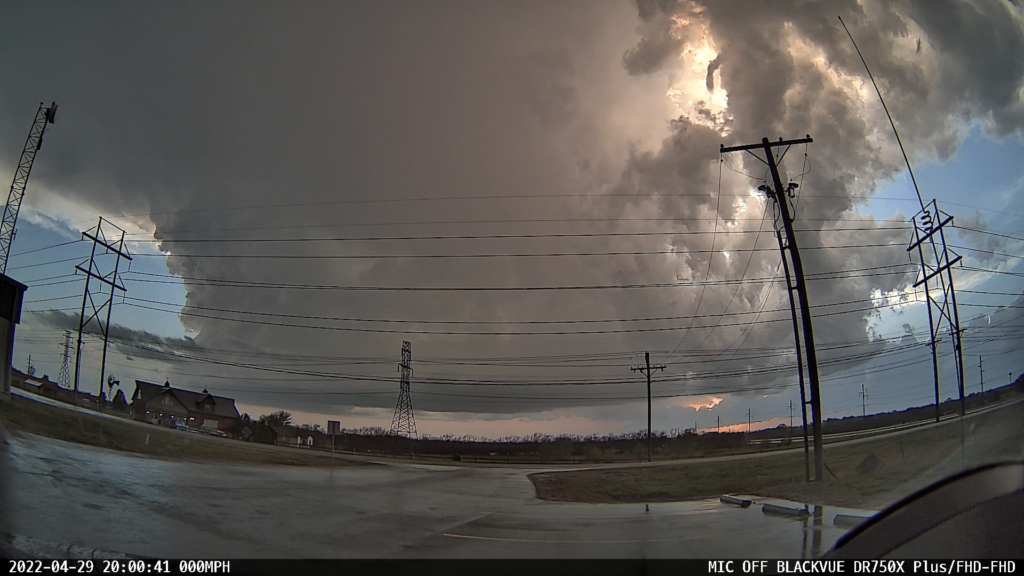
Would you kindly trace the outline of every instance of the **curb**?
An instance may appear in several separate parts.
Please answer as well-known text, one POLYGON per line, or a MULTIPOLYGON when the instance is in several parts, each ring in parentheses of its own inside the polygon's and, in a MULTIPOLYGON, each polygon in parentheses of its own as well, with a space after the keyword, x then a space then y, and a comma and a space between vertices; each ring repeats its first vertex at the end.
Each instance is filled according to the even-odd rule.
POLYGON ((854 528, 869 519, 869 517, 856 515, 838 514, 833 518, 833 525, 837 527, 846 528, 854 528))
POLYGON ((749 508, 753 503, 753 501, 749 499, 742 499, 726 495, 719 498, 721 503, 737 505, 743 508, 749 508))
POLYGON ((792 508, 771 504, 763 504, 762 509, 762 513, 768 515, 781 515, 790 517, 803 518, 810 514, 806 508, 792 508))

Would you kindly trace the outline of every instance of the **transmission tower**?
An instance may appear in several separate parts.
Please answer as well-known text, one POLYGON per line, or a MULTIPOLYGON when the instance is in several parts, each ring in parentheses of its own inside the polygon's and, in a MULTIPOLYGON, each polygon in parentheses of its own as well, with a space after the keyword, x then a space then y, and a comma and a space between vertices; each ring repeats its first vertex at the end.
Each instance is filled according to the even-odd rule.
POLYGON ((908 252, 917 249, 922 271, 921 279, 915 283, 913 287, 923 286, 927 303, 930 328, 930 342, 935 390, 935 417, 937 422, 940 418, 940 385, 937 348, 944 325, 952 341, 960 404, 960 417, 965 415, 964 366, 962 352, 962 330, 960 325, 952 272, 952 267, 963 258, 947 247, 943 228, 953 222, 953 217, 940 210, 934 198, 913 217, 914 230, 908 252))
POLYGON ((913 287, 924 286, 928 309, 930 333, 929 345, 931 349, 935 392, 935 420, 940 421, 940 390, 937 347, 944 323, 952 340, 960 403, 960 417, 965 415, 964 367, 962 352, 961 330, 953 282, 952 266, 961 260, 960 256, 947 248, 943 228, 953 222, 953 217, 941 211, 934 199, 926 204, 923 200, 910 163, 895 123, 868 65, 848 28, 840 16, 840 22, 847 33, 871 80, 889 121, 905 162, 921 208, 913 219, 914 230, 908 252, 917 249, 922 271, 921 279, 913 287))
POLYGON ((86 279, 78 332, 74 381, 74 389, 77 401, 80 380, 82 337, 84 330, 95 320, 103 339, 103 347, 100 377, 99 399, 102 404, 110 319, 115 290, 126 291, 125 287, 118 283, 118 270, 121 259, 133 260, 124 245, 125 231, 107 221, 106 224, 120 232, 120 236, 116 241, 108 239, 103 229, 105 221, 101 216, 96 227, 82 233, 83 237, 94 241, 87 269, 78 264, 75 268, 86 275, 86 279), (112 271, 103 274, 96 257, 109 254, 115 255, 112 271), (95 293, 90 289, 93 278, 101 284, 95 293), (97 254, 97 247, 103 247, 103 254, 97 254), (109 286, 109 293, 104 293, 104 285, 109 286), (87 317, 87 306, 91 311, 87 317), (105 310, 105 319, 101 316, 105 310))
POLYGON ((399 366, 401 374, 400 392, 393 419, 391 430, 392 434, 416 438, 417 434, 410 391, 410 382, 413 371, 411 367, 411 343, 403 340, 401 362, 399 366))
POLYGON ((6 274, 6 268, 12 242, 14 238, 17 218, 36 154, 41 149, 44 133, 47 125, 55 122, 57 107, 55 102, 45 109, 44 104, 40 103, 22 153, 11 187, 0 226, 0 274, 6 274))
POLYGON ((72 332, 65 329, 63 342, 58 346, 62 349, 61 356, 61 367, 58 376, 57 382, 62 388, 71 389, 71 381, 70 366, 72 343, 72 332))

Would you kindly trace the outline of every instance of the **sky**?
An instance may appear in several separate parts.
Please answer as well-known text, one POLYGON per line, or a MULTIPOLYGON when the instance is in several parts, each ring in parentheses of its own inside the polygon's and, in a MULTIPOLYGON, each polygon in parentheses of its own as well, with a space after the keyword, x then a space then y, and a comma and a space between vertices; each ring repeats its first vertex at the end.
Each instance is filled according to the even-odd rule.
MULTIPOLYGON (((412 398, 420 435, 616 434, 646 427, 646 381, 635 370, 646 352, 666 369, 653 374, 655 430, 710 429, 787 426, 800 415, 793 336, 770 200, 758 188, 766 179, 764 163, 747 153, 719 154, 720 147, 811 135, 813 143, 791 147, 781 162, 782 180, 800 184, 791 200, 812 310, 826 418, 892 410, 932 402, 927 309, 917 281, 920 266, 907 249, 920 203, 878 96, 837 15, 847 24, 879 85, 914 170, 921 196, 955 218, 946 240, 963 259, 954 272, 964 339, 967 393, 980 390, 982 357, 987 388, 1024 371, 1020 307, 1024 218, 1024 17, 1015 2, 794 2, 717 1, 446 2, 21 3, 7 7, 0 29, 0 173, 12 177, 38 102, 60 104, 38 155, 20 214, 7 274, 29 286, 14 361, 57 379, 64 331, 78 329, 85 278, 74 269, 91 251, 81 235, 103 218, 108 239, 123 232, 133 259, 118 271, 127 291, 114 299, 108 367, 129 397, 136 379, 226 395, 253 416, 284 408, 299 422, 389 428, 398 394, 401 342, 412 342, 412 398)), ((84 340, 80 386, 98 392, 101 342, 93 325, 84 340)), ((951 352, 942 354, 941 396, 957 396, 951 352)))

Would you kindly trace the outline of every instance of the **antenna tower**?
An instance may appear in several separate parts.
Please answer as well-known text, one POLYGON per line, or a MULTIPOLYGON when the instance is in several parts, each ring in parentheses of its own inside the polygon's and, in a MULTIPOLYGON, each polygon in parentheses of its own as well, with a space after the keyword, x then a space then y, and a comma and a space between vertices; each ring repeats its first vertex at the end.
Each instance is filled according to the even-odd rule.
POLYGON ((61 367, 58 376, 58 385, 66 389, 71 389, 71 381, 70 366, 72 343, 72 332, 65 329, 63 342, 58 346, 62 349, 61 356, 61 367))
POLYGON ((74 390, 77 398, 80 380, 82 337, 86 327, 95 320, 103 339, 103 348, 101 365, 99 397, 102 404, 110 319, 115 290, 126 291, 125 287, 118 282, 118 270, 121 259, 133 260, 124 245, 125 231, 107 221, 106 224, 120 232, 120 236, 116 241, 108 239, 103 229, 105 219, 100 217, 96 227, 82 233, 83 237, 94 241, 87 269, 78 264, 75 268, 86 275, 86 279, 77 340, 74 380, 74 390), (112 271, 103 274, 96 258, 109 254, 115 255, 112 271), (91 288, 92 279, 101 283, 94 293, 91 288), (103 247, 104 252, 97 255, 97 247, 103 247), (109 288, 109 292, 104 293, 104 284, 109 288), (87 306, 91 311, 87 317, 87 306), (105 310, 105 319, 101 316, 105 310))
POLYGON ((57 106, 55 102, 45 109, 41 101, 23 150, 11 187, 0 225, 0 274, 6 274, 6 268, 11 246, 15 235, 15 226, 30 174, 37 153, 41 148, 46 125, 54 123, 57 110, 57 106))
POLYGON ((416 438, 417 434, 410 391, 410 383, 412 374, 411 361, 411 343, 403 340, 401 362, 399 366, 401 374, 400 392, 393 419, 391 430, 393 434, 416 438))

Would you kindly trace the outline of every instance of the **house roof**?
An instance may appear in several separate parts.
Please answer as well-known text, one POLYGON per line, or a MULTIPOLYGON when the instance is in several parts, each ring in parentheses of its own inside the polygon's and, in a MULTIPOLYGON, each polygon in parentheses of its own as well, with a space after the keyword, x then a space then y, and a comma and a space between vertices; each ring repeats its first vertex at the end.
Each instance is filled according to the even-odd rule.
POLYGON ((234 404, 234 399, 212 395, 204 390, 205 394, 172 387, 167 384, 162 385, 136 380, 136 390, 132 397, 141 396, 141 400, 146 403, 164 393, 171 394, 189 410, 203 411, 200 408, 201 403, 213 403, 213 409, 212 413, 217 416, 236 418, 240 416, 234 404))
POLYGON ((292 438, 298 437, 298 431, 286 426, 275 425, 277 426, 271 426, 272 429, 279 438, 281 437, 292 438))

